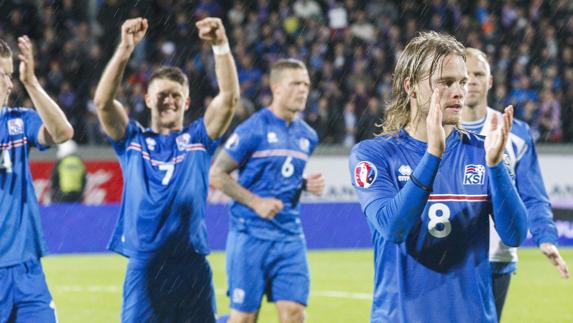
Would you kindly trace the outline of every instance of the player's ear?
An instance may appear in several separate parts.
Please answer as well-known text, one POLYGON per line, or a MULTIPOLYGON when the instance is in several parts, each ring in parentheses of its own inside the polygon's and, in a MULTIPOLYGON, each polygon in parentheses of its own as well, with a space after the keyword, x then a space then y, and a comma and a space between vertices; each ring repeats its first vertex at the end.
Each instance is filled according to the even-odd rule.
POLYGON ((185 106, 184 111, 186 111, 190 108, 190 104, 191 100, 189 96, 188 95, 185 102, 185 106))
POLYGON ((409 97, 416 98, 416 94, 412 85, 410 81, 410 78, 406 78, 404 81, 403 86, 404 90, 405 90, 409 97))
POLYGON ((152 99, 151 97, 147 92, 144 97, 145 99, 146 107, 149 109, 151 109, 152 103, 152 99))
POLYGON ((490 90, 492 87, 493 81, 493 77, 490 73, 488 80, 488 84, 487 87, 488 85, 487 89, 490 90))

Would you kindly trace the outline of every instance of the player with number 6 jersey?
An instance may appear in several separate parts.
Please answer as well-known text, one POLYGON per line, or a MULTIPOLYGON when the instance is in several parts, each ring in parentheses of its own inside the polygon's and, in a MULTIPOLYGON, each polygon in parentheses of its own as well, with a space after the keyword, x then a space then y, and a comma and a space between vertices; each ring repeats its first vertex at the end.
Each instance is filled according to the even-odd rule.
POLYGON ((349 161, 351 179, 372 233, 375 265, 375 286, 371 322, 497 322, 491 287, 491 270, 488 258, 489 232, 489 214, 493 212, 496 228, 507 245, 519 245, 526 237, 526 211, 513 186, 509 174, 502 161, 503 149, 511 126, 512 109, 508 106, 500 126, 497 119, 491 123, 491 131, 486 138, 458 129, 468 79, 463 46, 451 36, 430 32, 422 33, 410 41, 398 61, 393 82, 393 99, 388 106, 381 136, 361 142, 353 148, 349 161))
POLYGON ((309 290, 309 275, 306 254, 306 245, 299 216, 300 210, 299 199, 303 189, 320 196, 324 188, 324 180, 321 174, 312 174, 304 180, 303 174, 306 164, 318 141, 317 133, 297 115, 305 108, 310 85, 308 72, 303 62, 292 59, 283 59, 274 63, 271 69, 270 78, 273 101, 270 107, 260 110, 239 126, 225 144, 225 148, 218 156, 211 170, 211 183, 232 198, 230 231, 227 242, 227 270, 231 303, 230 322, 255 322, 263 294, 276 303, 281 322, 300 322, 304 320, 309 290), (237 182, 230 175, 236 169, 240 170, 237 182))

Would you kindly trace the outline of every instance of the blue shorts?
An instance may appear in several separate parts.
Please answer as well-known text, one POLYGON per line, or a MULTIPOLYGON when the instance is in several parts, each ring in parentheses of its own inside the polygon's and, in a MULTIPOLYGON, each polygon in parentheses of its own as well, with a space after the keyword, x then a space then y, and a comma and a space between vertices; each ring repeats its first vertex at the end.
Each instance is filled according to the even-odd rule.
POLYGON ((12 266, 0 268, 0 322, 56 322, 56 315, 54 303, 47 286, 40 260, 36 259, 12 266))
POLYGON ((215 322, 215 296, 212 281, 212 273, 205 256, 196 253, 183 257, 155 259, 140 259, 130 258, 127 267, 123 293, 122 315, 121 322, 183 322, 190 323, 195 322, 206 323, 215 322))
POLYGON ((262 240, 237 231, 230 231, 226 247, 228 286, 228 292, 231 308, 243 312, 257 312, 260 307, 262 296, 266 293, 268 301, 293 301, 306 306, 308 300, 310 280, 306 252, 306 245, 304 240, 282 241, 262 240))

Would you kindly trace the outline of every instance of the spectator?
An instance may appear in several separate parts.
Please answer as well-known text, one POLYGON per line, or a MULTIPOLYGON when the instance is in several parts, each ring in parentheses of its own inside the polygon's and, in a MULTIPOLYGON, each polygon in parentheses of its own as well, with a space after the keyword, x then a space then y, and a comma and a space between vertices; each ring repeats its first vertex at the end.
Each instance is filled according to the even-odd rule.
POLYGON ((58 160, 53 169, 51 183, 51 200, 56 203, 63 202, 81 202, 84 190, 86 185, 87 173, 86 168, 82 160, 77 153, 77 145, 72 139, 62 144, 58 145, 57 158, 58 160))

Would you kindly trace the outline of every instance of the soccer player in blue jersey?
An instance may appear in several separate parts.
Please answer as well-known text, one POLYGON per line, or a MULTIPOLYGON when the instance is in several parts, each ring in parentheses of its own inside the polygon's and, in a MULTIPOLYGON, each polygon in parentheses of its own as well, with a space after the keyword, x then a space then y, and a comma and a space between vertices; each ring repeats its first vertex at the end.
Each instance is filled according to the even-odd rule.
POLYGON ((109 136, 120 162, 124 179, 123 195, 119 219, 109 245, 111 250, 129 258, 125 277, 122 310, 122 322, 215 322, 214 293, 212 286, 212 274, 206 259, 208 251, 204 216, 208 186, 208 173, 211 157, 217 146, 217 139, 224 133, 230 122, 239 96, 239 84, 235 65, 223 24, 219 18, 206 18, 196 23, 201 39, 211 44, 215 55, 215 67, 220 91, 207 108, 205 116, 184 127, 184 113, 190 106, 188 79, 179 68, 161 67, 150 76, 145 102, 151 113, 151 126, 145 129, 133 120, 129 120, 122 104, 114 99, 126 65, 135 47, 143 38, 148 28, 147 19, 137 18, 125 21, 121 29, 121 41, 100 79, 95 95, 98 116, 105 132, 109 136))
MULTIPOLYGON (((550 203, 543 182, 533 139, 530 133, 528 125, 522 121, 514 120, 506 146, 504 160, 513 176, 517 190, 527 209, 529 227, 535 241, 541 251, 556 267, 564 279, 569 277, 568 269, 556 246, 558 238, 550 203)), ((468 93, 462 113, 463 127, 467 130, 481 134, 487 133, 489 122, 494 115, 500 116, 501 114, 487 105, 487 97, 493 81, 490 68, 486 54, 475 48, 466 48, 466 63, 469 76, 468 93)), ((509 247, 503 244, 492 225, 490 233, 490 260, 493 272, 493 287, 497 314, 500 319, 510 282, 511 274, 515 272, 517 263, 517 248, 509 247)))
POLYGON ((488 259, 489 229, 489 215, 493 209, 495 225, 503 241, 508 245, 517 246, 525 239, 527 230, 526 211, 502 162, 503 150, 511 125, 513 108, 507 107, 501 120, 492 119, 491 129, 486 138, 459 130, 468 80, 463 45, 452 37, 434 32, 425 32, 410 40, 399 58, 394 72, 392 100, 386 110, 382 136, 359 143, 352 150, 349 162, 352 183, 355 188, 372 233, 374 248, 375 270, 375 283, 371 322, 497 322, 491 286, 491 271, 488 259))
POLYGON ((38 203, 35 194, 28 161, 30 148, 35 147, 40 150, 45 150, 51 145, 63 142, 73 137, 73 130, 62 110, 48 95, 40 84, 34 72, 35 61, 32 45, 27 36, 18 37, 19 59, 19 73, 20 79, 30 97, 35 109, 23 108, 11 108, 6 105, 13 87, 13 67, 12 52, 6 42, 0 39, 0 222, 0 322, 56 322, 55 307, 46 282, 40 260, 46 253, 46 247, 41 228, 38 203))
POLYGON ((299 200, 302 189, 319 196, 323 193, 325 182, 320 172, 303 179, 304 168, 318 141, 317 133, 297 115, 304 110, 309 92, 310 80, 307 69, 301 61, 293 59, 281 59, 272 65, 270 73, 272 100, 270 107, 261 109, 240 125, 229 138, 216 160, 211 170, 211 184, 233 198, 230 210, 231 222, 226 248, 227 258, 228 291, 231 302, 230 322, 255 322, 263 295, 276 304, 280 322, 303 322, 309 293, 309 274, 306 256, 306 244, 299 216, 300 210, 299 200), (239 170, 238 181, 230 176, 235 169, 239 170))

